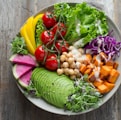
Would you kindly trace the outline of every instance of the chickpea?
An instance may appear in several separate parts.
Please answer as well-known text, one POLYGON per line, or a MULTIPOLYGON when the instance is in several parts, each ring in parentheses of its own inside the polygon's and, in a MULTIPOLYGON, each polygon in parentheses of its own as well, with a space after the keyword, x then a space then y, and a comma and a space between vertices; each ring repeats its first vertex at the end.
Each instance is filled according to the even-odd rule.
POLYGON ((69 68, 64 68, 64 73, 65 75, 69 75, 69 68))
POLYGON ((71 75, 70 77, 71 79, 75 79, 77 77, 75 75, 71 75))
POLYGON ((79 70, 78 69, 74 69, 74 74, 77 75, 79 74, 79 70))
POLYGON ((82 55, 84 52, 85 51, 81 48, 79 48, 78 50, 82 55))
POLYGON ((60 75, 64 73, 64 70, 62 69, 57 69, 57 74, 60 75))
POLYGON ((74 70, 73 69, 69 69, 69 75, 74 75, 74 70))
POLYGON ((67 59, 67 61, 70 65, 71 64, 74 62, 74 58, 72 57, 71 57, 67 59))
POLYGON ((61 63, 62 62, 66 61, 66 56, 65 55, 61 55, 60 58, 61 63))
POLYGON ((70 52, 66 55, 68 58, 73 56, 74 55, 70 52))
POLYGON ((71 69, 72 67, 72 69, 76 67, 76 65, 74 61, 70 66, 71 69))
POLYGON ((67 56, 68 53, 66 52, 64 52, 61 54, 67 56))
POLYGON ((68 68, 69 67, 69 63, 67 62, 63 62, 63 65, 61 65, 65 68, 68 68))
POLYGON ((74 63, 76 64, 76 68, 80 68, 81 63, 79 62, 74 63))
POLYGON ((77 58, 77 62, 82 62, 82 58, 78 57, 80 58, 77 58))
POLYGON ((69 49, 70 51, 74 49, 75 47, 74 46, 70 46, 69 49))

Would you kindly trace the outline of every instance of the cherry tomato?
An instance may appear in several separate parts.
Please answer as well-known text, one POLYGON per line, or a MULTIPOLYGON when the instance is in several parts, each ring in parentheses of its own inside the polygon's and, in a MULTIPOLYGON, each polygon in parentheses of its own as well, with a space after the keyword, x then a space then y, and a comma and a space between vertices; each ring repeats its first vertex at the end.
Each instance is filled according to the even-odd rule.
POLYGON ((44 58, 47 54, 47 52, 42 48, 44 47, 41 46, 37 47, 37 48, 35 52, 35 57, 37 61, 42 62, 43 62, 44 58))
POLYGON ((58 22, 52 29, 52 30, 54 33, 55 35, 57 33, 58 38, 61 38, 62 35, 64 37, 66 33, 67 29, 65 25, 66 24, 64 24, 60 22, 58 22))
POLYGON ((57 56, 54 54, 50 55, 49 55, 46 60, 45 65, 45 66, 48 70, 52 70, 53 71, 57 69, 58 67, 58 63, 57 56))
POLYGON ((54 33, 53 32, 49 30, 46 30, 42 32, 40 36, 42 38, 40 38, 44 45, 45 43, 45 45, 48 44, 48 45, 52 43, 54 38, 54 33))
POLYGON ((56 49, 56 50, 60 52, 60 53, 65 52, 67 52, 69 47, 69 45, 66 41, 60 40, 59 40, 55 43, 56 49))
POLYGON ((42 19, 44 24, 47 28, 49 28, 53 27, 56 23, 56 19, 51 12, 47 12, 43 15, 42 19))

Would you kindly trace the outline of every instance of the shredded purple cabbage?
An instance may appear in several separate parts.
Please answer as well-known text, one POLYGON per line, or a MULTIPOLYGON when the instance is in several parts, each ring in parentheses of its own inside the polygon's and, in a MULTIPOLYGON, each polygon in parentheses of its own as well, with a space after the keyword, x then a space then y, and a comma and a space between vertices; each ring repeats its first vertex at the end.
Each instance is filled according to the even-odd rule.
POLYGON ((101 52, 103 52, 108 56, 108 60, 112 59, 115 60, 118 55, 119 58, 119 54, 121 47, 121 42, 118 41, 113 37, 109 35, 105 36, 100 36, 88 43, 84 48, 86 53, 89 53, 93 55, 98 54, 101 52))

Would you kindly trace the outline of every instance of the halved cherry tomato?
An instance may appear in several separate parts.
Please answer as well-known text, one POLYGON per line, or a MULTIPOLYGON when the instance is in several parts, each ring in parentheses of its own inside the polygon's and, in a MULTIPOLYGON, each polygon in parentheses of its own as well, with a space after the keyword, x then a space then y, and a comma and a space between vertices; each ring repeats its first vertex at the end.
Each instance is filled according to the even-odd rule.
POLYGON ((45 63, 45 66, 48 70, 52 70, 53 71, 57 69, 58 67, 58 62, 56 54, 52 54, 48 56, 45 63))
POLYGON ((45 57, 46 57, 48 53, 46 52, 42 46, 38 46, 35 52, 35 57, 37 61, 42 62, 43 62, 44 58, 45 57))
POLYGON ((43 16, 42 19, 44 24, 47 28, 51 28, 52 27, 56 24, 56 20, 55 16, 52 16, 54 15, 50 12, 46 12, 43 16))
POLYGON ((48 45, 52 43, 54 39, 54 33, 53 32, 49 30, 46 30, 42 32, 40 36, 41 37, 41 41, 44 43, 42 44, 46 44, 44 45, 48 44, 48 45))
POLYGON ((67 52, 69 47, 69 44, 64 40, 65 41, 61 40, 59 40, 55 43, 56 49, 56 50, 60 52, 60 53, 65 52, 67 52))
POLYGON ((52 30, 54 33, 55 35, 57 32, 57 37, 59 38, 64 37, 67 31, 67 29, 64 23, 60 22, 58 22, 52 29, 52 30))

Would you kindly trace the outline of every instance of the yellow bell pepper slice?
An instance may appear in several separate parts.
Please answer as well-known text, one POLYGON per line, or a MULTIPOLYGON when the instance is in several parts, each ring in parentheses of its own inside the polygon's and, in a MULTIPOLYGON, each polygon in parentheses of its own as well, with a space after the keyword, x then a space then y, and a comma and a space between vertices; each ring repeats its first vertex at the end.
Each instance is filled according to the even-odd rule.
POLYGON ((45 14, 38 14, 38 15, 34 17, 33 24, 33 28, 35 33, 35 28, 37 23, 40 18, 43 18, 41 17, 45 14))
POLYGON ((32 16, 27 20, 26 25, 26 29, 27 35, 34 48, 35 50, 36 48, 35 37, 35 33, 33 27, 33 23, 34 17, 32 16))
POLYGON ((21 27, 20 32, 21 35, 24 39, 28 50, 33 56, 35 52, 35 50, 27 34, 26 27, 28 25, 25 24, 21 27))

